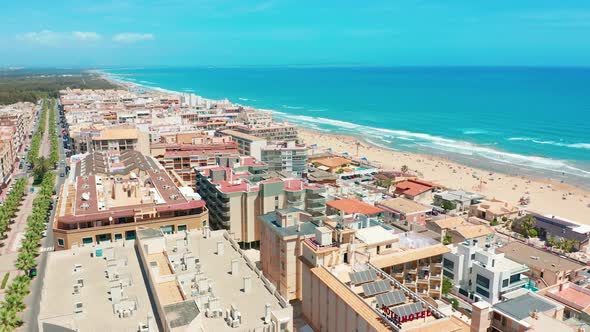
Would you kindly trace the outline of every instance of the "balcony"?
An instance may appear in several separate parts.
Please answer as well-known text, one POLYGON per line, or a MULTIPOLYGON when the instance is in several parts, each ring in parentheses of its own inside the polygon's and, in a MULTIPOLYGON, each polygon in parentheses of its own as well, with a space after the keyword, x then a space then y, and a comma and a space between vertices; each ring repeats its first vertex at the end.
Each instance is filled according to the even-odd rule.
POLYGON ((312 195, 307 195, 306 200, 309 203, 325 203, 326 199, 326 197, 320 195, 314 194, 310 194, 312 195))
POLYGON ((320 212, 325 210, 325 206, 307 206, 306 210, 312 212, 320 212))

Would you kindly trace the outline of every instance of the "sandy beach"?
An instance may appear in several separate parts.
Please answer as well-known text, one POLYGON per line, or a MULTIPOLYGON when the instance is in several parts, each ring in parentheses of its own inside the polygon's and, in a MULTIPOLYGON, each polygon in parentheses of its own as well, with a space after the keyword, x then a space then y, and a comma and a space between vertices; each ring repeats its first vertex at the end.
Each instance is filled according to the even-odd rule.
POLYGON ((371 162, 375 163, 385 170, 400 170, 402 165, 406 165, 410 171, 427 180, 438 183, 453 189, 460 189, 479 192, 490 198, 502 199, 516 205, 522 196, 530 197, 530 204, 525 208, 542 214, 549 214, 562 217, 580 223, 590 225, 590 192, 574 186, 550 180, 508 175, 470 167, 438 157, 405 152, 400 152, 376 147, 354 137, 348 136, 327 134, 300 128, 299 137, 307 144, 317 144, 317 151, 331 148, 333 152, 338 153, 347 152, 352 155, 356 155, 358 141, 358 157, 365 157, 371 162))

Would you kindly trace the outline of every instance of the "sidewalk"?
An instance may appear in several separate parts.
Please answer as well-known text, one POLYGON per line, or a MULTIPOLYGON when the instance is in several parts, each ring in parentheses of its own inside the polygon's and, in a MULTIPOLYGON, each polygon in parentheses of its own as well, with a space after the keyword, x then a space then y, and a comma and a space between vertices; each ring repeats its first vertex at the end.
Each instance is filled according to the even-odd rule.
POLYGON ((17 252, 20 242, 25 230, 28 216, 32 210, 33 202, 38 192, 30 193, 29 189, 32 184, 32 178, 29 178, 28 186, 25 188, 26 194, 21 205, 18 210, 13 224, 10 225, 10 230, 7 238, 3 242, 4 245, 0 248, 0 255, 8 255, 17 252))

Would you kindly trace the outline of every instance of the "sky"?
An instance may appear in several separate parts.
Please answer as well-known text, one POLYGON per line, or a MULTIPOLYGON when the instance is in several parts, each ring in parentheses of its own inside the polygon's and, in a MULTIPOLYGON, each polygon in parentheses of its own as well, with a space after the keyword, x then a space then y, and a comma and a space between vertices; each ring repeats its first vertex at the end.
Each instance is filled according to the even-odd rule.
POLYGON ((53 66, 76 67, 153 66, 249 66, 314 65, 423 66, 590 66, 590 0, 369 0, 364 1, 300 0, 111 0, 42 0, 16 1, 2 0, 0 15, 0 66, 53 66))

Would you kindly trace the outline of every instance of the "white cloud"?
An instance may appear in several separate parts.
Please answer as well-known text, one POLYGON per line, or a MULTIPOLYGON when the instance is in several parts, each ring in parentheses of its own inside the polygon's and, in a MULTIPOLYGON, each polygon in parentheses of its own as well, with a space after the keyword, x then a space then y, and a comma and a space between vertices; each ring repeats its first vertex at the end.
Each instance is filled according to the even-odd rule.
POLYGON ((129 32, 125 33, 120 33, 113 36, 113 41, 117 42, 126 43, 133 43, 141 41, 147 41, 154 40, 155 38, 153 34, 149 33, 132 33, 129 32))
POLYGON ((98 40, 102 38, 101 35, 95 32, 94 32, 93 32, 73 31, 72 34, 73 38, 83 41, 93 41, 98 40))
POLYGON ((38 32, 28 32, 16 35, 18 39, 26 41, 32 43, 44 45, 55 45, 65 41, 70 41, 74 40, 79 41, 94 41, 99 40, 102 38, 100 34, 93 32, 74 31, 70 32, 56 32, 49 30, 43 30, 38 32))
POLYGON ((43 44, 52 44, 57 42, 61 39, 61 35, 59 33, 48 30, 43 30, 39 32, 29 32, 17 35, 17 38, 23 40, 34 43, 43 44))

